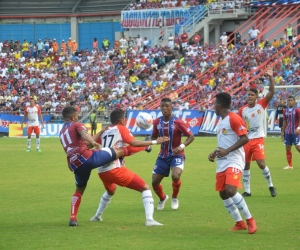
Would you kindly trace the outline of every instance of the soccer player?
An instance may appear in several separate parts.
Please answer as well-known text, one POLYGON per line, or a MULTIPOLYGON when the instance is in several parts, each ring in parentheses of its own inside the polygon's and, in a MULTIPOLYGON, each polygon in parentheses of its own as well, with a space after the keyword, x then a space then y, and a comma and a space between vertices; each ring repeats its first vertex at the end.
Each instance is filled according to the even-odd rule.
POLYGON ((281 130, 282 133, 283 129, 283 112, 285 108, 286 110, 287 106, 286 107, 285 103, 283 99, 280 99, 280 101, 279 105, 278 105, 276 110, 276 114, 275 118, 277 119, 278 117, 279 121, 279 127, 281 130))
POLYGON ((27 148, 26 152, 30 152, 31 150, 31 138, 32 132, 34 132, 36 136, 36 148, 37 152, 41 152, 40 147, 40 136, 39 119, 42 124, 42 128, 44 128, 44 123, 43 118, 41 114, 41 110, 39 106, 35 104, 35 102, 34 98, 30 98, 30 105, 25 107, 24 111, 24 115, 21 124, 21 129, 23 129, 23 124, 28 116, 28 124, 27 131, 28 135, 27 140, 27 148))
MULTIPOLYGON (((123 157, 114 161, 109 164, 98 167, 98 173, 99 177, 102 181, 106 191, 102 196, 100 200, 100 203, 95 215, 89 220, 94 221, 102 221, 102 215, 110 202, 116 190, 116 185, 129 188, 141 192, 146 218, 146 226, 160 226, 161 224, 153 219, 154 206, 154 202, 151 191, 148 184, 136 174, 125 167, 125 163, 123 157)), ((102 133, 99 133, 93 138, 104 147, 120 148, 127 144, 136 147, 136 151, 145 150, 149 145, 156 144, 160 144, 169 140, 169 137, 159 137, 155 142, 147 141, 139 141, 134 138, 126 126, 125 113, 122 109, 117 109, 111 112, 110 118, 112 125, 102 133)))
POLYGON ((153 121, 153 129, 151 137, 151 140, 155 140, 159 137, 169 137, 170 141, 162 143, 161 148, 152 173, 152 183, 153 189, 160 199, 157 209, 159 210, 163 210, 166 202, 169 197, 163 191, 162 185, 160 183, 164 177, 168 177, 171 169, 172 173, 172 186, 173 190, 171 207, 176 210, 179 206, 179 202, 177 198, 181 185, 180 177, 184 168, 185 157, 184 152, 184 148, 190 144, 194 139, 193 134, 183 121, 172 115, 172 101, 168 98, 163 98, 160 104, 160 108, 162 112, 162 116, 153 121), (187 137, 186 141, 182 144, 181 140, 182 134, 187 137))
POLYGON ((221 117, 217 127, 218 148, 208 156, 209 161, 213 162, 215 158, 217 158, 216 181, 216 189, 224 203, 225 208, 236 222, 235 226, 230 230, 234 231, 241 230, 246 230, 248 224, 248 233, 252 234, 256 232, 256 222, 253 218, 243 197, 236 189, 242 187, 240 181, 245 164, 245 154, 243 146, 248 142, 248 139, 246 126, 242 118, 230 110, 231 106, 231 96, 227 93, 223 92, 216 95, 216 98, 214 106, 216 114, 221 117), (245 217, 247 222, 247 226, 241 216, 240 211, 245 217))
POLYGON ((100 146, 88 132, 84 124, 78 122, 78 112, 75 107, 70 106, 63 108, 62 115, 64 120, 64 124, 60 132, 59 138, 64 149, 67 155, 68 168, 75 174, 76 190, 72 197, 71 206, 71 214, 69 224, 69 226, 77 226, 77 214, 81 202, 81 198, 85 190, 92 170, 100 166, 103 166, 122 157, 131 155, 132 153, 137 152, 135 148, 131 146, 119 148, 102 148, 102 150, 89 150, 88 145, 99 149, 100 146))
POLYGON ((253 89, 251 88, 248 92, 247 101, 246 105, 239 109, 238 113, 244 120, 247 126, 248 132, 248 136, 250 140, 244 147, 245 151, 246 163, 245 168, 243 172, 243 179, 245 188, 245 192, 243 194, 244 197, 251 196, 250 185, 250 162, 255 160, 268 184, 269 190, 272 197, 275 197, 277 194, 275 187, 273 185, 271 177, 270 170, 266 165, 265 161, 264 142, 264 113, 266 108, 268 104, 272 99, 274 95, 274 87, 273 70, 269 67, 266 72, 269 77, 270 82, 269 91, 265 97, 257 101, 258 97, 258 93, 257 89, 253 89))
POLYGON ((96 111, 94 108, 91 114, 90 113, 89 119, 91 127, 91 134, 92 136, 96 134, 97 132, 96 133, 97 129, 97 116, 96 111))
POLYGON ((282 127, 281 137, 286 147, 286 156, 288 164, 284 169, 286 170, 289 169, 293 169, 292 160, 292 154, 291 147, 293 143, 300 154, 300 109, 296 107, 295 106, 295 99, 293 96, 289 96, 288 99, 288 108, 285 109, 283 113, 283 129, 282 127))

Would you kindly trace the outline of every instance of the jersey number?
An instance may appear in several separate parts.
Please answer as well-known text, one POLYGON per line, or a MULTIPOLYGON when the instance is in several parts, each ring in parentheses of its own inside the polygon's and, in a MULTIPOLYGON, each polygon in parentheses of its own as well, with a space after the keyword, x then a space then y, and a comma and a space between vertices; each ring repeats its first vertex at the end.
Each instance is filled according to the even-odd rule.
POLYGON ((66 129, 66 131, 60 135, 60 139, 63 145, 63 147, 66 147, 67 146, 65 141, 65 137, 66 137, 68 144, 72 144, 72 141, 69 134, 68 129, 66 129))
POLYGON ((103 143, 104 141, 103 146, 105 147, 109 147, 110 148, 112 144, 114 136, 115 135, 107 135, 103 137, 103 143))

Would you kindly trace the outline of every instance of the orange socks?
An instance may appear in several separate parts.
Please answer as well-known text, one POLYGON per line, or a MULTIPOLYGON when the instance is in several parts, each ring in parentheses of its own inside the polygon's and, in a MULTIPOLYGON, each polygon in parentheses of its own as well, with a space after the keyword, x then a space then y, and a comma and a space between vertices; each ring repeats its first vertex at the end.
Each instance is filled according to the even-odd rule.
POLYGON ((288 165, 292 167, 292 151, 286 151, 286 156, 288 164, 288 165))
POLYGON ((77 220, 76 215, 77 217, 78 210, 81 202, 81 198, 82 194, 78 192, 75 192, 72 197, 71 206, 71 218, 69 219, 76 220, 77 220))
POLYGON ((173 190, 172 198, 177 198, 180 188, 181 184, 181 180, 179 180, 175 182, 173 180, 172 184, 173 190))

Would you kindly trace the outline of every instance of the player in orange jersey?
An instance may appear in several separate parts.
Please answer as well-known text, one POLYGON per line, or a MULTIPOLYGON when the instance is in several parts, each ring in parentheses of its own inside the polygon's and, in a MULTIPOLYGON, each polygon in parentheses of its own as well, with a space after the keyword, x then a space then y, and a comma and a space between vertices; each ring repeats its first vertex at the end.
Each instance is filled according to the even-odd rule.
MULTIPOLYGON (((163 225, 153 219, 154 205, 154 200, 149 185, 136 174, 125 167, 125 163, 123 158, 119 158, 109 164, 98 167, 98 174, 106 190, 106 192, 101 196, 100 203, 95 215, 91 219, 91 221, 102 221, 102 215, 110 202, 112 197, 115 193, 117 185, 135 190, 142 193, 142 197, 146 218, 145 226, 156 226, 163 225)), ((94 136, 94 139, 104 147, 118 148, 123 147, 128 144, 136 148, 136 152, 147 149, 151 144, 160 144, 169 140, 169 137, 160 137, 153 141, 142 141, 136 140, 125 126, 126 123, 125 118, 125 111, 118 109, 111 112, 110 118, 112 125, 106 130, 101 132, 94 136)), ((130 151, 134 152, 133 149, 130 151)))
POLYGON ((24 112, 24 116, 21 123, 21 127, 23 130, 23 124, 28 116, 28 127, 27 131, 28 135, 27 142, 27 152, 31 152, 31 136, 32 132, 34 132, 36 136, 36 148, 37 152, 41 152, 40 147, 40 136, 39 119, 42 124, 42 128, 44 127, 44 123, 40 108, 39 106, 35 104, 35 102, 34 98, 30 98, 30 105, 25 107, 24 112))

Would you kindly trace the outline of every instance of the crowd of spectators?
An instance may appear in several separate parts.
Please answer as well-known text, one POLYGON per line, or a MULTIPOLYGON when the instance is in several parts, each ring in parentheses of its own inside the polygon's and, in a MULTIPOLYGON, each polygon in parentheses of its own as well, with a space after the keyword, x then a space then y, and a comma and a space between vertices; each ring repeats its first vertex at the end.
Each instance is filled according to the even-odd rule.
MULTIPOLYGON (((237 108, 245 104, 246 91, 250 87, 256 87, 262 96, 263 86, 269 83, 266 76, 262 75, 250 84, 243 85, 261 71, 254 71, 262 64, 271 58, 275 60, 282 55, 277 52, 284 48, 290 51, 289 56, 283 56, 283 60, 279 60, 275 67, 275 85, 295 84, 300 85, 300 57, 296 47, 299 43, 295 38, 290 44, 288 38, 280 38, 278 46, 266 40, 261 40, 256 47, 251 39, 218 46, 211 44, 200 44, 199 38, 194 37, 190 40, 183 34, 174 36, 174 47, 162 46, 150 46, 145 43, 146 38, 122 38, 101 50, 95 37, 92 50, 72 49, 73 40, 65 47, 54 45, 55 39, 46 39, 43 46, 39 47, 40 40, 28 51, 25 39, 22 44, 18 41, 0 42, 0 111, 7 112, 22 113, 23 108, 29 104, 29 98, 33 96, 44 112, 57 116, 65 106, 71 103, 82 113, 95 109, 102 112, 119 108, 139 110, 150 107, 153 102, 166 95, 174 101, 174 109, 202 109, 211 108, 208 103, 211 97, 218 91, 229 91, 234 83, 239 82, 239 86, 244 86, 233 96, 233 108, 237 108), (176 93, 182 86, 187 86, 183 91, 176 93), (205 103, 201 107, 198 103, 205 103), (188 42, 182 42, 186 38, 188 42)), ((292 92, 300 89, 282 89, 277 92, 270 106, 275 106, 279 98, 285 98, 292 92)), ((300 106, 299 94, 296 99, 300 106)))

